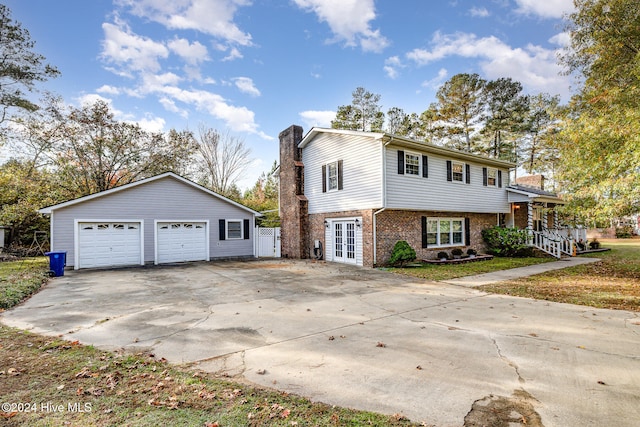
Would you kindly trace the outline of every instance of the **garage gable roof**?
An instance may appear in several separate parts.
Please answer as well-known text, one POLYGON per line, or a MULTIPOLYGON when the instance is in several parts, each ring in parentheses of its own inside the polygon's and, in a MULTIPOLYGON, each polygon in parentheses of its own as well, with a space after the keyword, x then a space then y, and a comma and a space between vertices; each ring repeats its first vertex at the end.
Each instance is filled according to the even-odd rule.
POLYGON ((176 180, 199 190, 205 193, 246 211, 256 216, 262 216, 262 214, 206 188, 172 172, 167 172, 155 176, 137 181, 107 190, 78 198, 65 202, 40 209, 39 212, 43 214, 49 214, 58 209, 86 202, 87 201, 118 192, 129 189, 168 177, 176 180))

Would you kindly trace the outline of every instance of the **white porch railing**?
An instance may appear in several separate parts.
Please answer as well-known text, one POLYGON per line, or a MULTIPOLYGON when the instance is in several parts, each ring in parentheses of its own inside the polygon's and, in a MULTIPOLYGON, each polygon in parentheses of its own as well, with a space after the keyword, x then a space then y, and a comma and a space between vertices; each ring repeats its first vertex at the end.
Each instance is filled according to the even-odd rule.
POLYGON ((530 245, 539 249, 557 258, 561 258, 561 241, 546 233, 530 230, 530 245))
POLYGON ((557 258, 561 258, 562 254, 570 256, 574 256, 576 252, 576 241, 573 236, 575 236, 571 229, 548 229, 541 232, 535 231, 530 231, 530 245, 535 247, 557 258))

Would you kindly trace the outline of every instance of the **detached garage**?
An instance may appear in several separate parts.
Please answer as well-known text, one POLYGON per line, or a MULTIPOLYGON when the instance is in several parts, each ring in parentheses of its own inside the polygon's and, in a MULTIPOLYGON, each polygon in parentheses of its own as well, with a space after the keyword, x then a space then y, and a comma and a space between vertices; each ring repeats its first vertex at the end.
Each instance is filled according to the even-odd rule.
POLYGON ((67 265, 75 269, 169 263, 217 259, 254 257, 254 230, 255 218, 259 213, 177 175, 169 172, 112 189, 41 209, 41 213, 51 216, 51 251, 67 251, 67 265))

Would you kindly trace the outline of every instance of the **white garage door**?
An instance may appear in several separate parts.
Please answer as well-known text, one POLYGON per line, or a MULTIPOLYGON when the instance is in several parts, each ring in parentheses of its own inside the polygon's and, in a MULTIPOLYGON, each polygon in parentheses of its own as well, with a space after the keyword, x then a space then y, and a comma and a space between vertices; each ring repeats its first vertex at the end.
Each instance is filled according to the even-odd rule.
POLYGON ((208 260, 208 248, 207 229, 206 222, 158 222, 157 227, 157 256, 156 263, 163 263, 208 260))
POLYGON ((135 265, 141 264, 142 253, 141 242, 141 224, 137 222, 116 222, 112 223, 102 222, 78 222, 78 268, 108 267, 112 266, 135 265))

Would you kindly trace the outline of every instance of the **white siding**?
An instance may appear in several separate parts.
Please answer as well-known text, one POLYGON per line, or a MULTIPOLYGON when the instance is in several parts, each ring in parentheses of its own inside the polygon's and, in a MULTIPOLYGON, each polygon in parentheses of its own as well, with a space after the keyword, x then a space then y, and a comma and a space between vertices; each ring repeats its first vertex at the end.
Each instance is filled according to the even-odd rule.
POLYGON ((67 266, 73 265, 75 255, 74 250, 74 219, 107 221, 111 218, 118 219, 125 217, 139 219, 144 223, 144 262, 153 262, 155 254, 154 239, 154 221, 199 220, 209 220, 210 258, 240 257, 253 256, 253 217, 251 213, 170 177, 167 177, 117 192, 66 207, 54 210, 52 214, 52 251, 67 251, 67 266), (246 240, 219 240, 218 219, 248 219, 250 223, 250 238, 246 240))
POLYGON ((303 148, 304 178, 304 192, 309 201, 309 214, 352 210, 371 209, 382 206, 382 143, 371 138, 356 135, 320 134, 303 148), (343 189, 330 191, 322 193, 322 165, 333 162, 343 160, 343 189))
POLYGON ((449 158, 424 152, 428 157, 428 178, 398 174, 398 150, 409 151, 413 150, 391 146, 387 146, 386 163, 387 207, 397 209, 423 210, 453 212, 488 213, 510 212, 506 188, 509 174, 507 169, 502 169, 502 188, 483 186, 483 167, 482 163, 467 162, 470 166, 471 184, 447 181, 446 160, 460 161, 453 158, 449 158))

